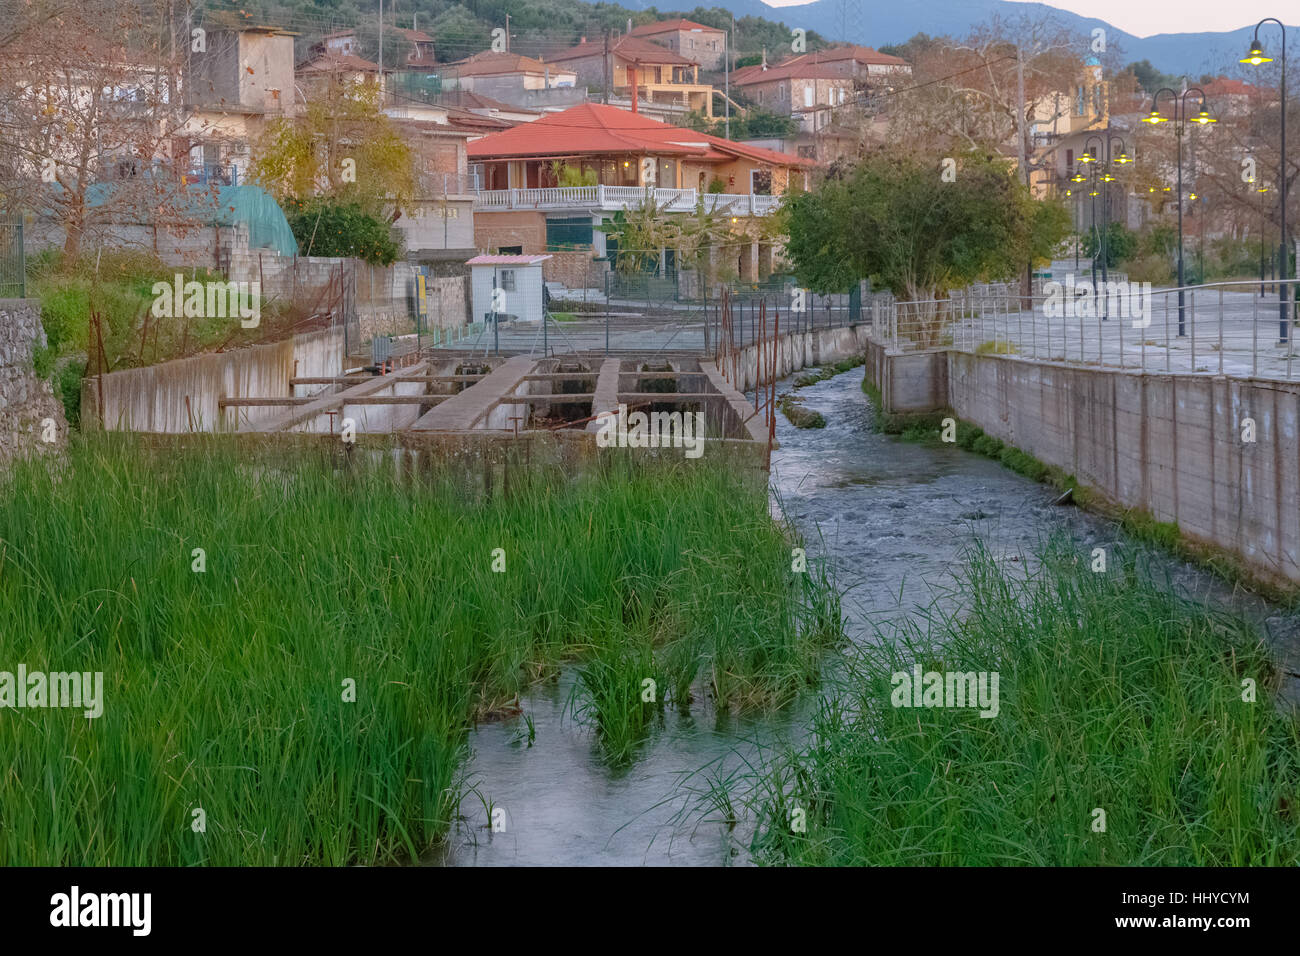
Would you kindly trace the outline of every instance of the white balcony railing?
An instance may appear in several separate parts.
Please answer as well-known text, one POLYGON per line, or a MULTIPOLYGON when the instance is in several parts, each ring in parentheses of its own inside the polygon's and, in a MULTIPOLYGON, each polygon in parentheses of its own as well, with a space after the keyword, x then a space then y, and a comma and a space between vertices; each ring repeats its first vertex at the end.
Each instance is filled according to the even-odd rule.
MULTIPOLYGON (((599 186, 551 187, 528 189, 482 190, 476 192, 475 209, 485 211, 540 209, 579 209, 586 208, 608 211, 640 208, 651 190, 638 186, 599 186)), ((697 189, 653 188, 655 202, 665 211, 686 212, 693 211, 702 196, 706 210, 741 216, 763 216, 771 214, 780 205, 781 197, 755 194, 700 193, 697 189)))

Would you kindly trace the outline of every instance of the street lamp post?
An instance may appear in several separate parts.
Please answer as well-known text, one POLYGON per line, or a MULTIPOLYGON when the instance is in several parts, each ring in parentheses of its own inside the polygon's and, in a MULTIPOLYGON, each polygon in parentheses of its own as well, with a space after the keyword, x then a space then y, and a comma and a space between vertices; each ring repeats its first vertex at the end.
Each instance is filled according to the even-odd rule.
POLYGON ((1260 195, 1260 222, 1261 226, 1260 241, 1261 248, 1260 271, 1260 294, 1262 298, 1266 293, 1265 283, 1266 279, 1267 258, 1266 249, 1267 245, 1266 234, 1266 217, 1264 199, 1264 194, 1269 191, 1267 186, 1262 186, 1255 189, 1260 195))
MULTIPOLYGON (((1101 167, 1095 178, 1099 184, 1102 197, 1102 210, 1103 226, 1101 232, 1101 239, 1103 284, 1108 282, 1109 230, 1109 193, 1108 184, 1116 179, 1111 173, 1112 163, 1122 165, 1132 161, 1127 153, 1123 139, 1107 130, 1104 134, 1090 136, 1085 142, 1084 147, 1085 152, 1079 161, 1089 163, 1100 163, 1101 167), (1104 147, 1104 154, 1100 158, 1089 152, 1090 145, 1094 139, 1104 147), (1114 142, 1119 142, 1120 154, 1112 159, 1112 147, 1114 142)), ((1103 320, 1108 319, 1109 296, 1103 298, 1103 320)), ((1095 265, 1094 267, 1094 292, 1095 290, 1095 265)))
POLYGON ((1287 227, 1286 223, 1287 209, 1286 106, 1287 102, 1286 81, 1286 28, 1279 19, 1269 17, 1262 20, 1256 25, 1250 52, 1238 62, 1256 66, 1268 62, 1272 62, 1272 58, 1265 55, 1258 38, 1260 27, 1269 22, 1277 24, 1282 32, 1280 97, 1281 123, 1279 174, 1279 186, 1281 210, 1280 223, 1281 231, 1280 235, 1279 306, 1279 329, 1280 343, 1288 342, 1287 297, 1292 294, 1284 282, 1290 275, 1287 227))
POLYGON ((1086 182, 1088 177, 1084 176, 1081 170, 1076 167, 1075 175, 1070 177, 1070 181, 1076 184, 1072 190, 1067 191, 1067 195, 1073 193, 1075 200, 1075 272, 1078 272, 1079 264, 1081 229, 1081 216, 1080 207, 1081 195, 1080 191, 1082 183, 1086 182))
POLYGON ((1169 120, 1159 112, 1159 98, 1162 93, 1167 93, 1173 98, 1175 106, 1175 134, 1177 141, 1177 175, 1178 247, 1177 279, 1178 287, 1178 337, 1186 336, 1184 294, 1183 287, 1185 283, 1184 268, 1183 211, 1183 185, 1182 170, 1183 138, 1188 120, 1187 115, 1187 96, 1194 93, 1200 98, 1200 112, 1189 121, 1203 125, 1218 121, 1209 116, 1204 91, 1192 86, 1180 95, 1169 88, 1163 88, 1157 91, 1153 98, 1151 113, 1142 120, 1154 125, 1169 120))

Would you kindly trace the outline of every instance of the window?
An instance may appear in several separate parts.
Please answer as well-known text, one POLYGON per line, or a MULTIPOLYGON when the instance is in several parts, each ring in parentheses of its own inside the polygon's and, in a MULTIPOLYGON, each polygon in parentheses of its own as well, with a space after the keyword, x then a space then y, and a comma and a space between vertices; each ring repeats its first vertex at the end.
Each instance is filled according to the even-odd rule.
POLYGON ((498 276, 501 289, 507 292, 512 292, 516 291, 515 276, 515 270, 511 269, 504 269, 499 271, 498 276))
POLYGON ((812 107, 814 104, 814 89, 810 86, 805 86, 803 91, 804 93, 804 107, 812 107))
POLYGON ((553 250, 569 248, 590 248, 594 240, 594 231, 591 217, 587 216, 567 217, 547 218, 546 225, 547 248, 553 250))

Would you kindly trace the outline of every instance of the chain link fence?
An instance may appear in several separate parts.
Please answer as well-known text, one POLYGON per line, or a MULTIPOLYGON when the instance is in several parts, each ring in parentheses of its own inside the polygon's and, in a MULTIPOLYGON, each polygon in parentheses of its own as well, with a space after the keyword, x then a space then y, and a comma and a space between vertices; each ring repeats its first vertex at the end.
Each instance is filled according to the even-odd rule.
POLYGON ((21 221, 0 216, 0 299, 9 298, 25 298, 25 262, 23 242, 23 225, 21 221))

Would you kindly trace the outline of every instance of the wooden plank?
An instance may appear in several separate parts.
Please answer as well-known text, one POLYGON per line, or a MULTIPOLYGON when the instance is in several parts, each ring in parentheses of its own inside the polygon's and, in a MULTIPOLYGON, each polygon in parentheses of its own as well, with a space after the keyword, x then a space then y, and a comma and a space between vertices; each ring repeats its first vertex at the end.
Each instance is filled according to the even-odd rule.
POLYGON ((311 401, 252 429, 257 432, 277 432, 289 429, 351 402, 352 399, 367 396, 391 387, 403 381, 407 375, 416 375, 424 373, 427 367, 427 361, 420 361, 391 375, 379 376, 341 391, 318 397, 313 396, 311 401))

